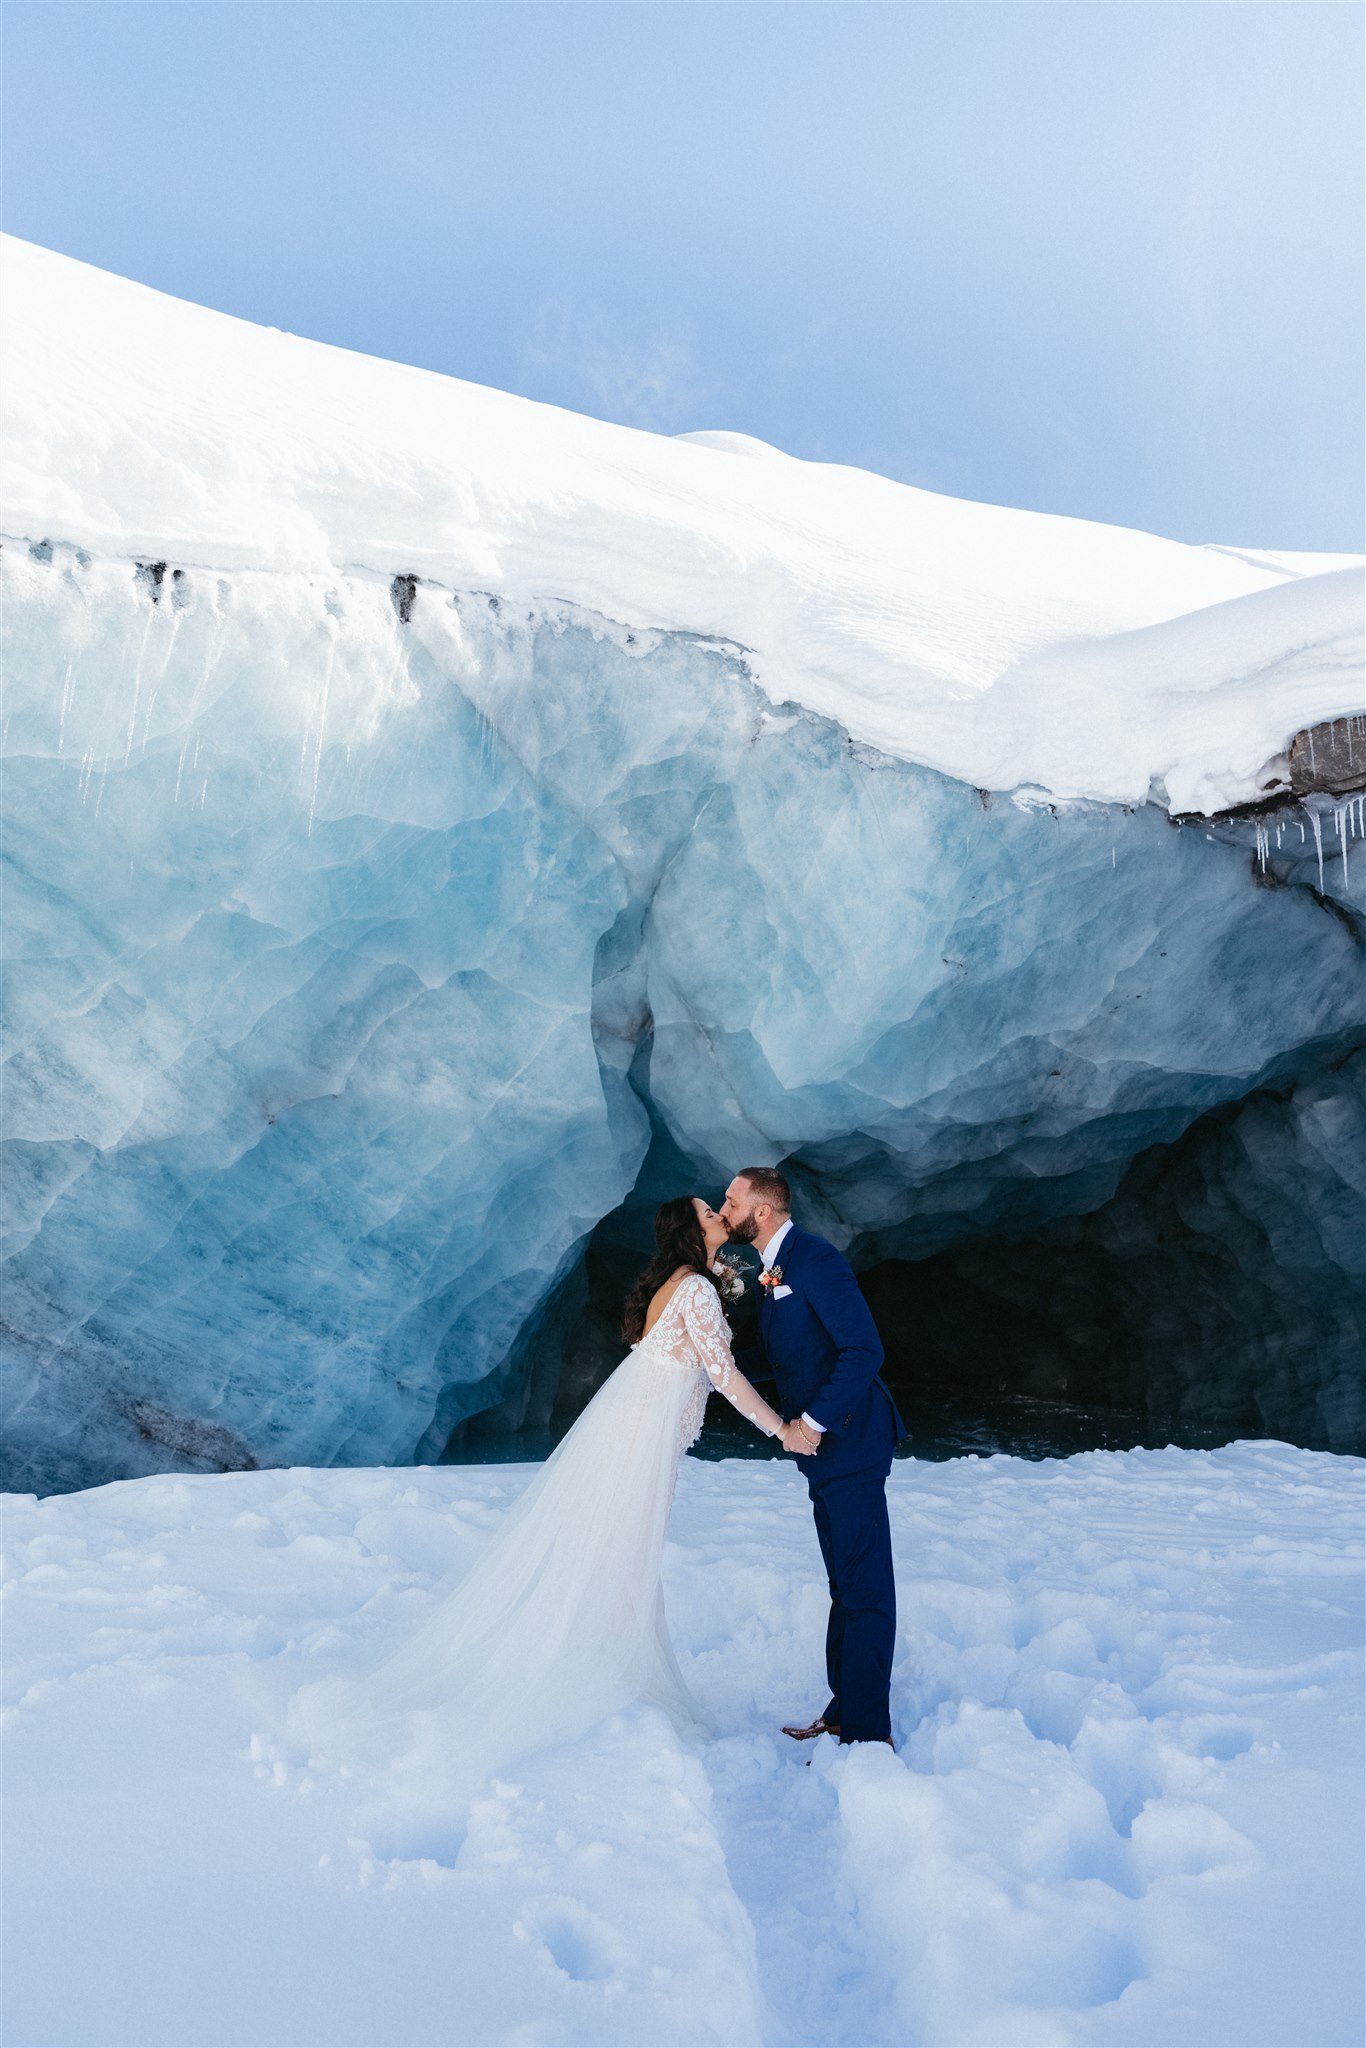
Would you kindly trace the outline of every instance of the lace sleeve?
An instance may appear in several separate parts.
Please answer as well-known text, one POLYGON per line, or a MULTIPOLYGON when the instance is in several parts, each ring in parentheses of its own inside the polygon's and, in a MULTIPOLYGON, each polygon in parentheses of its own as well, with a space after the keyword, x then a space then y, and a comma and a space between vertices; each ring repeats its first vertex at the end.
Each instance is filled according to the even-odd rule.
POLYGON ((689 1337, 714 1387, 724 1392, 734 1371, 729 1332, 716 1290, 710 1283, 700 1276, 685 1280, 682 1304, 682 1316, 689 1337))
POLYGON ((783 1427, 782 1420, 733 1364, 729 1331, 715 1288, 699 1276, 696 1282, 686 1280, 682 1311, 685 1328, 712 1385, 766 1435, 776 1435, 783 1427))

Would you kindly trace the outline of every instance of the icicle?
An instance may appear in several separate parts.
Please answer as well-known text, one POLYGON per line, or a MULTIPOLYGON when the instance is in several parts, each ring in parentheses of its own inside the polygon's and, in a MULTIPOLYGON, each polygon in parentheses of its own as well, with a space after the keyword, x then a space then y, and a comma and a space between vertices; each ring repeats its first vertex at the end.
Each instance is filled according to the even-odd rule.
POLYGON ((324 734, 336 648, 336 640, 332 639, 329 645, 319 702, 317 736, 313 762, 308 818, 308 835, 310 839, 313 831, 318 791, 320 764, 324 741, 324 734))
POLYGON ((1254 824, 1255 834, 1255 852, 1261 872, 1265 874, 1268 852, 1268 842, 1266 828, 1260 820, 1255 820, 1254 824))
POLYGON ((1314 811, 1309 813, 1315 842, 1318 862, 1319 886, 1320 895, 1324 892, 1323 853, 1320 820, 1318 812, 1314 811))
POLYGON ((1112 844, 1112 870, 1116 865, 1116 849, 1112 844))
POLYGON ((1302 818, 1296 821, 1299 826, 1300 836, 1302 846, 1305 842, 1306 834, 1303 820, 1302 818))
POLYGON ((1343 887, 1345 893, 1348 883, 1348 835, 1345 818, 1345 807, 1334 805, 1334 821, 1340 846, 1343 875, 1343 887))
POLYGON ((68 656, 60 710, 59 735, 59 757, 64 751, 64 731, 67 712, 72 692, 73 664, 72 658, 68 656))
POLYGON ((130 715, 125 753, 125 765, 129 762, 141 696, 143 663, 153 619, 157 614, 153 611, 148 614, 139 646, 135 669, 135 682, 133 703, 130 715))

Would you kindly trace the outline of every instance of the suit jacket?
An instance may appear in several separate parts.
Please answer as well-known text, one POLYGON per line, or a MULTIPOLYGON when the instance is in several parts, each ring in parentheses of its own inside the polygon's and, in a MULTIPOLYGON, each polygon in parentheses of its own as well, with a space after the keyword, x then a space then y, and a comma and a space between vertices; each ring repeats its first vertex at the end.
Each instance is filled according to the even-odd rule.
POLYGON ((794 1225, 784 1239, 777 1256, 783 1287, 792 1290, 776 1299, 776 1290, 761 1290, 758 1344, 777 1388, 779 1409, 787 1420, 804 1412, 826 1429, 819 1452, 797 1459, 812 1484, 889 1462, 895 1445, 908 1432, 888 1388, 878 1375, 885 1354, 874 1322, 849 1263, 831 1243, 794 1225))

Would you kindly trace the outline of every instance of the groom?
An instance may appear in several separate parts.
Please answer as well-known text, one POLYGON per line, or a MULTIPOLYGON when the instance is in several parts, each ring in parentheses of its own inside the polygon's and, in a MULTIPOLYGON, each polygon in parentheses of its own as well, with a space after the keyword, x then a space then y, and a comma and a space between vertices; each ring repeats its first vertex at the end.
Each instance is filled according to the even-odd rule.
POLYGON ((766 1168, 745 1168, 731 1181, 721 1210, 731 1241, 754 1244, 762 1259, 759 1348, 778 1389, 780 1411, 788 1419, 781 1441, 797 1457, 807 1480, 832 1599, 825 1646, 830 1702, 810 1726, 783 1729, 799 1741, 830 1731, 841 1742, 890 1741, 889 1686, 895 1635, 895 1591, 885 1488, 895 1444, 907 1432, 889 1391, 878 1375, 885 1353, 851 1267, 831 1243, 793 1225, 789 1184, 782 1174, 766 1168))

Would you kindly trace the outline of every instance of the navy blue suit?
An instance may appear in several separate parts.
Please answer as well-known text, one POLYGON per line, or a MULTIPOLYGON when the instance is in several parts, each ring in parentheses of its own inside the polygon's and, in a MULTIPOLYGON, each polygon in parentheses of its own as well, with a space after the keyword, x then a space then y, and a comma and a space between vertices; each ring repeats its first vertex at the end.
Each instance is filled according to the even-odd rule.
POLYGON ((885 1489, 896 1442, 908 1432, 880 1374, 885 1352, 850 1265, 831 1243, 793 1225, 775 1254, 785 1294, 763 1289, 759 1317, 759 1345, 778 1392, 778 1408, 787 1421, 805 1412, 825 1430, 818 1453, 796 1459, 806 1478, 832 1599, 825 1650, 830 1697, 823 1718, 840 1727, 840 1741, 877 1740, 890 1735, 889 1690, 895 1635, 895 1590, 885 1489))

